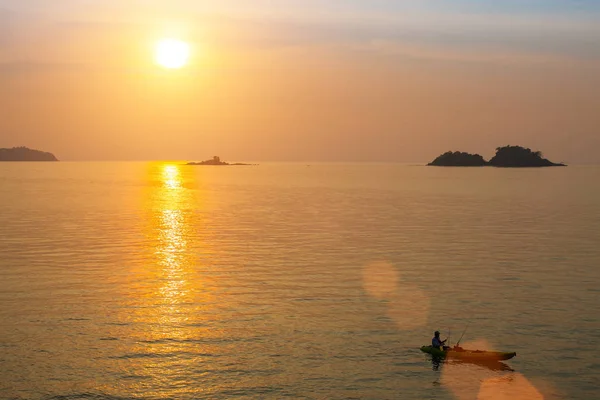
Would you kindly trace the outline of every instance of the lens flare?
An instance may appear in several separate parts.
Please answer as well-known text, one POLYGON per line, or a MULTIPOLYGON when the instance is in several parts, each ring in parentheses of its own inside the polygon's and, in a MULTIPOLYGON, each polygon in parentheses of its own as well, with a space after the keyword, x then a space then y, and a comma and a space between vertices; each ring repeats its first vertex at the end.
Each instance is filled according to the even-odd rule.
POLYGON ((363 288, 370 295, 376 298, 387 301, 388 308, 387 313, 388 317, 394 321, 399 329, 404 330, 411 330, 425 325, 429 314, 430 306, 430 300, 428 295, 421 289, 415 285, 401 281, 400 273, 389 263, 381 261, 367 265, 363 270, 363 288))

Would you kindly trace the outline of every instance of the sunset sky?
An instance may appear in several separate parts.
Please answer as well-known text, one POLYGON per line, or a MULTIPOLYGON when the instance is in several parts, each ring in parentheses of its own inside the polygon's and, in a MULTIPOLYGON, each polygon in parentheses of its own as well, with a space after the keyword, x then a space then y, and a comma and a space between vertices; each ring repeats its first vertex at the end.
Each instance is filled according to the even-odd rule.
POLYGON ((111 160, 202 159, 216 155, 231 161, 376 161, 425 162, 447 150, 478 152, 488 158, 499 145, 518 144, 541 150, 552 160, 576 163, 600 163, 600 1, 594 0, 405 0, 250 0, 130 0, 0 0, 0 147, 25 146, 53 152, 62 160, 111 160), (166 70, 153 62, 155 44, 166 37, 188 42, 192 53, 188 65, 180 70, 166 70))

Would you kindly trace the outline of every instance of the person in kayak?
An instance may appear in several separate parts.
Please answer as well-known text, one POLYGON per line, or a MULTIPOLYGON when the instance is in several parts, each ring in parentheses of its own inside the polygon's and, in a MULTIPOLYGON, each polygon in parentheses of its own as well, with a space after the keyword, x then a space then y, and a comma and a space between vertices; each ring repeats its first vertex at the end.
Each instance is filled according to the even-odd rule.
POLYGON ((448 349, 448 347, 443 345, 446 343, 447 339, 442 341, 440 337, 440 333, 439 331, 435 331, 434 333, 434 337, 432 339, 432 347, 442 350, 448 349))

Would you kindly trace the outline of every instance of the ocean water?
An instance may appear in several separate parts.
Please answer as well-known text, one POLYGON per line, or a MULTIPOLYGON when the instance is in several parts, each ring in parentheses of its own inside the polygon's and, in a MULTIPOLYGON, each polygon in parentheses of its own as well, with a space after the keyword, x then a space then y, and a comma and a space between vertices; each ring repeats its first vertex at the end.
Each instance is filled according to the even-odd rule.
POLYGON ((2 163, 0 167, 0 399, 219 399, 242 398, 354 399, 598 399, 600 388, 600 167, 584 166, 549 169, 438 168, 388 164, 271 164, 243 167, 191 167, 178 163, 2 163), (467 327, 462 346, 518 352, 516 359, 491 365, 448 362, 437 364, 419 350, 437 328, 454 343, 467 327))

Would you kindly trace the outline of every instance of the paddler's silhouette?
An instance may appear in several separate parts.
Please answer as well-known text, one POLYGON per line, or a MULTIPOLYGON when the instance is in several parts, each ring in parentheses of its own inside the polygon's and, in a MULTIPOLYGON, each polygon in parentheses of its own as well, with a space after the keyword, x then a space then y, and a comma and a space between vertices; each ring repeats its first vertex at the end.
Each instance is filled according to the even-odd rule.
POLYGON ((439 330, 434 332, 434 336, 432 339, 432 347, 437 348, 441 350, 445 350, 449 349, 449 347, 444 345, 448 339, 442 341, 440 338, 440 334, 439 330))

